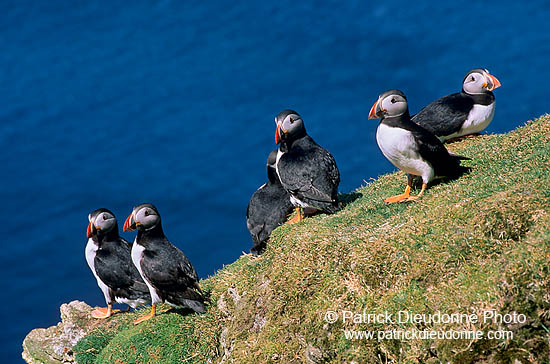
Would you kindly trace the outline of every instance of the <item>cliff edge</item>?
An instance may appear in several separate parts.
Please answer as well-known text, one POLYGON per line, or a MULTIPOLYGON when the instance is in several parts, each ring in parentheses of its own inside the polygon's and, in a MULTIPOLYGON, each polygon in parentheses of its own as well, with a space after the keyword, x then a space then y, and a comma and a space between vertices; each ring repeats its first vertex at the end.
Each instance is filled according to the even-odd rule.
POLYGON ((149 310, 145 308, 135 313, 120 314, 101 322, 87 318, 88 307, 80 302, 62 306, 62 322, 53 328, 33 330, 25 340, 23 356, 28 363, 60 363, 75 360, 79 363, 405 363, 413 362, 440 363, 546 362, 550 355, 550 115, 545 115, 507 134, 479 136, 448 144, 450 151, 473 159, 462 163, 472 168, 471 172, 456 180, 434 184, 418 202, 386 205, 383 198, 403 192, 407 177, 401 172, 384 175, 351 193, 343 195, 344 208, 337 214, 315 216, 295 225, 283 226, 275 230, 265 254, 258 258, 246 255, 200 283, 210 297, 208 313, 201 315, 171 310, 135 327, 131 321, 149 310), (74 306, 76 314, 63 313, 74 306), (69 316, 79 319, 69 325, 69 316))

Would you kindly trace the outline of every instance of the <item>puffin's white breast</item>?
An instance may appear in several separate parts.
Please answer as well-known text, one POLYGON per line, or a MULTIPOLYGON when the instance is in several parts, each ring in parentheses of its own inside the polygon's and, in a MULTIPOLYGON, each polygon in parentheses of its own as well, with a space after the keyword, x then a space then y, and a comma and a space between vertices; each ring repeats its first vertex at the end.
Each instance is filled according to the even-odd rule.
POLYGON ((105 297, 106 303, 110 302, 109 288, 99 277, 96 272, 95 267, 95 259, 98 247, 91 237, 89 238, 85 249, 85 254, 86 260, 91 270, 97 281, 98 285, 105 297))
POLYGON ((298 207, 305 208, 312 207, 316 208, 315 207, 310 205, 294 196, 295 195, 290 194, 290 200, 293 205, 293 206, 298 207))
POLYGON ((407 173, 423 177, 424 183, 428 183, 433 177, 434 173, 433 169, 429 163, 422 158, 418 152, 418 147, 415 139, 410 131, 397 127, 392 127, 382 123, 378 127, 376 135, 377 143, 383 154, 391 163, 401 170, 407 173))
POLYGON ((151 295, 152 303, 156 303, 161 302, 161 300, 156 291, 144 274, 141 266, 141 262, 145 248, 141 245, 136 243, 135 239, 132 246, 131 255, 132 261, 135 266, 139 272, 142 278, 148 287, 151 295))
POLYGON ((280 147, 277 151, 276 161, 275 166, 276 171, 280 181, 280 176, 278 168, 278 164, 280 159, 284 153, 280 149, 280 147))
POLYGON ((495 110, 495 102, 491 103, 493 104, 487 105, 474 104, 460 130, 457 132, 445 137, 444 140, 448 140, 449 139, 477 133, 481 132, 489 125, 492 120, 494 116, 495 110))
POLYGON ((144 305, 148 303, 148 301, 143 299, 137 299, 133 300, 122 297, 118 297, 118 295, 115 299, 117 303, 126 304, 134 309, 142 305, 144 305))

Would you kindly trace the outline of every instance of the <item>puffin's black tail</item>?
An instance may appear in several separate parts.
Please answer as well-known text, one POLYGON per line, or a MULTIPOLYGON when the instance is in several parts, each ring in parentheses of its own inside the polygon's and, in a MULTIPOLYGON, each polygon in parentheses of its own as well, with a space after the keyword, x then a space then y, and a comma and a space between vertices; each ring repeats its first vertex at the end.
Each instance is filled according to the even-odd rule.
POLYGON ((471 158, 463 156, 462 156, 449 152, 449 154, 453 159, 460 160, 471 160, 471 158))
POLYGON ((187 307, 198 313, 205 313, 206 311, 205 300, 202 292, 198 292, 191 288, 189 288, 182 292, 175 292, 166 297, 166 301, 170 302, 177 305, 187 307))
POLYGON ((327 205, 323 206, 323 211, 329 214, 332 214, 337 212, 341 209, 340 204, 337 199, 336 201, 330 204, 325 204, 327 205))
MULTIPOLYGON (((248 226, 250 234, 253 242, 253 246, 249 251, 255 256, 262 254, 266 247, 266 245, 269 235, 274 228, 273 227, 270 231, 268 227, 267 229, 265 222, 260 225, 258 224, 252 228, 248 226)), ((248 220, 246 224, 248 225, 248 220)))
POLYGON ((459 161, 466 160, 471 160, 471 158, 466 157, 450 153, 449 152, 449 154, 453 163, 448 164, 447 173, 446 171, 445 176, 451 179, 456 179, 467 173, 471 172, 471 167, 462 166, 459 161))
POLYGON ((199 301, 191 300, 187 299, 183 299, 183 305, 191 309, 196 312, 201 313, 205 313, 206 311, 206 307, 204 303, 199 301))
POLYGON ((260 239, 257 235, 255 240, 254 238, 254 243, 252 248, 250 249, 250 253, 255 256, 259 256, 260 255, 265 251, 266 247, 267 239, 265 240, 260 240, 260 239))

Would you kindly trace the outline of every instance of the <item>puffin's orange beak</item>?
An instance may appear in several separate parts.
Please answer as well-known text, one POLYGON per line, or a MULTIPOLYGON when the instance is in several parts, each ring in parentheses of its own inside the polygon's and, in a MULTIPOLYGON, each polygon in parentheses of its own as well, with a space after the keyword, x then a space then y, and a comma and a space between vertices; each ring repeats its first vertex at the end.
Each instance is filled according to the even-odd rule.
POLYGON ((285 130, 279 125, 277 125, 276 133, 275 136, 275 140, 276 144, 278 144, 280 143, 282 139, 282 135, 287 133, 289 132, 285 130))
POLYGON ((492 91, 497 88, 501 86, 501 84, 498 79, 494 76, 490 74, 488 74, 488 77, 491 79, 492 87, 488 88, 489 91, 492 91))
POLYGON ((379 118, 378 113, 380 112, 380 108, 379 105, 380 99, 378 99, 371 108, 369 114, 368 119, 375 119, 379 118))
POLYGON ((136 229, 136 226, 133 215, 133 212, 132 212, 125 221, 123 228, 123 231, 126 232, 132 231, 136 229))
POLYGON ((88 239, 92 237, 92 222, 90 221, 87 228, 86 234, 88 239))

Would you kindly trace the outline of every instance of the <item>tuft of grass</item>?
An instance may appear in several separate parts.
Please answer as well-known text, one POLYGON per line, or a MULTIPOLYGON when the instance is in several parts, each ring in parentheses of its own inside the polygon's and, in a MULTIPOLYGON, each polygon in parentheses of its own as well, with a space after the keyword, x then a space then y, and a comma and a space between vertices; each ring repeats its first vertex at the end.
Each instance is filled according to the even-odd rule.
POLYGON ((78 342, 74 349, 76 361, 80 364, 93 364, 96 360, 99 353, 108 345, 111 340, 115 335, 114 333, 106 332, 102 330, 98 330, 93 332, 78 342))
MULTIPOLYGON (((138 326, 121 324, 108 332, 97 330, 79 342, 76 349, 78 363, 200 363, 209 362, 264 363, 423 362, 428 363, 451 362, 545 362, 550 354, 550 116, 545 115, 508 134, 470 138, 449 145, 450 151, 473 158, 463 163, 472 168, 471 172, 454 181, 446 181, 433 185, 422 199, 413 203, 385 205, 383 199, 403 191, 407 179, 402 172, 387 174, 341 198, 346 206, 338 214, 313 216, 299 224, 282 226, 274 231, 265 254, 258 258, 246 255, 200 283, 212 298, 206 315, 165 313, 138 326), (383 323, 325 322, 324 315, 327 310, 375 313, 388 312, 396 315, 401 311, 420 314, 447 313, 482 314, 492 310, 502 314, 522 313, 528 319, 523 323, 482 322, 476 323, 383 323), (345 338, 344 329, 380 331, 397 330, 503 330, 513 334, 505 339, 471 339, 351 340, 345 338)), ((145 312, 126 315, 130 321, 145 312)))

